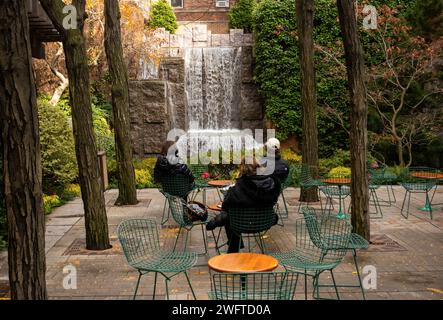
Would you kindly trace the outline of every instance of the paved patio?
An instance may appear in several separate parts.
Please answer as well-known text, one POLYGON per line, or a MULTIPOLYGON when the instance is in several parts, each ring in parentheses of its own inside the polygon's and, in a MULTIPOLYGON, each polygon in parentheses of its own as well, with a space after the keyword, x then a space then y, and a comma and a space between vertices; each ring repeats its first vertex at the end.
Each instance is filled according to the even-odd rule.
MULTIPOLYGON (((154 219, 160 224, 162 213, 164 198, 157 189, 139 190, 138 195, 140 202, 137 206, 123 207, 112 206, 118 194, 116 190, 106 191, 106 199, 112 249, 101 252, 92 252, 84 250, 84 219, 81 199, 77 199, 55 210, 47 219, 46 227, 47 283, 50 299, 131 299, 138 274, 127 265, 116 237, 116 226, 124 219, 140 217, 154 219), (77 289, 63 289, 63 279, 68 275, 62 271, 68 265, 75 266, 77 273, 77 289)), ((383 207, 384 219, 371 219, 371 230, 374 242, 368 250, 358 252, 360 267, 371 265, 376 267, 377 275, 377 289, 365 291, 368 299, 443 299, 443 205, 435 205, 434 219, 430 220, 428 214, 416 209, 424 204, 424 195, 412 195, 411 202, 412 215, 407 220, 399 214, 404 194, 401 187, 394 187, 397 198, 396 204, 389 207, 383 207)), ((294 220, 301 217, 297 212, 299 189, 288 189, 285 194, 290 206, 289 218, 284 220, 284 227, 276 226, 267 234, 265 242, 269 251, 284 251, 290 249, 294 241, 294 220)), ((210 273, 207 266, 208 257, 215 255, 214 242, 209 238, 210 245, 209 256, 200 256, 199 265, 188 272, 198 299, 207 299, 207 293, 210 289, 210 273)), ((355 283, 357 279, 350 252, 344 262, 334 272, 338 283, 355 283)), ((170 282, 170 299, 193 299, 184 276, 179 275, 170 282)), ((161 227, 160 237, 163 246, 172 247, 178 229, 171 217, 168 223, 161 227)), ((153 276, 147 275, 142 278, 138 299, 152 299, 153 276)), ((7 269, 6 252, 1 252, 0 257, 0 298, 6 296, 4 291, 7 284, 7 269)), ((190 249, 202 252, 203 244, 200 228, 195 228, 190 235, 190 249)), ((359 289, 349 288, 341 288, 340 292, 343 299, 361 299, 359 289)), ((165 299, 164 282, 159 280, 156 299, 165 299)), ((303 281, 299 281, 295 299, 304 299, 303 281)), ((433 202, 443 203, 443 187, 439 187, 433 202)), ((208 193, 208 203, 216 202, 218 198, 213 190, 208 193)), ((385 187, 378 190, 381 198, 387 198, 385 187)), ((320 282, 325 283, 330 280, 327 275, 323 275, 320 282)), ((323 295, 333 297, 332 291, 325 290, 323 295)))

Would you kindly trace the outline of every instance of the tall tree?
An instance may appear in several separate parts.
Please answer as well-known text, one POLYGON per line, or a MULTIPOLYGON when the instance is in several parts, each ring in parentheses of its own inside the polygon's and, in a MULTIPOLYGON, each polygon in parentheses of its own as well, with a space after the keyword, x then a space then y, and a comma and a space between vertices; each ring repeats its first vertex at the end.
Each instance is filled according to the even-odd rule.
POLYGON ((36 91, 32 69, 32 63, 29 28, 26 5, 27 0, 5 0, 0 2, 0 123, 3 152, 3 165, 5 201, 7 214, 9 247, 8 251, 9 279, 12 299, 47 299, 47 293, 45 281, 46 266, 45 261, 45 236, 44 214, 42 192, 42 179, 36 95, 36 91))
POLYGON ((367 146, 368 142, 367 133, 367 117, 368 113, 366 84, 365 79, 366 74, 363 49, 359 39, 355 7, 355 0, 337 0, 337 4, 339 13, 340 26, 344 45, 348 79, 348 84, 351 98, 350 103, 350 119, 351 125, 350 132, 352 180, 351 184, 352 206, 352 224, 355 232, 369 240, 370 239, 369 204, 369 195, 367 171, 367 146))
POLYGON ((86 238, 87 249, 94 250, 103 250, 110 247, 105 203, 97 153, 97 150, 92 121, 92 116, 89 73, 85 42, 83 32, 83 26, 85 18, 85 0, 73 0, 72 5, 76 7, 77 28, 65 28, 63 24, 65 16, 63 12, 65 4, 62 0, 41 0, 40 2, 62 37, 69 80, 70 101, 72 109, 73 127, 75 140, 77 161, 79 169, 79 178, 85 214, 86 238))
POLYGON ((120 17, 119 0, 105 0, 105 47, 111 81, 112 99, 116 148, 116 155, 119 179, 118 178, 119 195, 117 200, 117 204, 122 205, 132 205, 137 203, 135 176, 132 160, 133 159, 130 132, 129 109, 129 99, 128 78, 127 69, 124 60, 121 39, 120 17))
MULTIPOLYGON (((314 14, 314 0, 296 0, 297 21, 299 33, 300 60, 301 82, 301 98, 303 111, 302 156, 302 163, 310 168, 311 174, 318 175, 318 141, 317 118, 317 111, 316 84, 314 62, 313 20, 314 14)), ((300 200, 306 202, 313 202, 318 201, 318 192, 317 188, 312 188, 307 190, 303 189, 300 196, 300 200)))

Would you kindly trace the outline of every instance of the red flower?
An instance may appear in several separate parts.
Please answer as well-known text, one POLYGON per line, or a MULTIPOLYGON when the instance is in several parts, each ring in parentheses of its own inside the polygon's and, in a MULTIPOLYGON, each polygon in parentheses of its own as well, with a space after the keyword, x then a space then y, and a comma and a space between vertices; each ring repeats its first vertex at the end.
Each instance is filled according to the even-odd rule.
POLYGON ((201 177, 204 179, 209 179, 210 178, 210 174, 207 172, 203 172, 205 173, 202 173, 201 177))

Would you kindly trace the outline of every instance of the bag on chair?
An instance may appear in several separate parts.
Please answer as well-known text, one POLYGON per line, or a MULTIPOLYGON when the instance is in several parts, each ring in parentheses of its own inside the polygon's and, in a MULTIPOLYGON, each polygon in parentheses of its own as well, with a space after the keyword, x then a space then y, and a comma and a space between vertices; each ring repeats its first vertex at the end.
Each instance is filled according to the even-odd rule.
POLYGON ((206 206, 202 203, 195 201, 189 201, 187 205, 188 212, 188 216, 191 221, 206 221, 208 217, 208 211, 206 206))

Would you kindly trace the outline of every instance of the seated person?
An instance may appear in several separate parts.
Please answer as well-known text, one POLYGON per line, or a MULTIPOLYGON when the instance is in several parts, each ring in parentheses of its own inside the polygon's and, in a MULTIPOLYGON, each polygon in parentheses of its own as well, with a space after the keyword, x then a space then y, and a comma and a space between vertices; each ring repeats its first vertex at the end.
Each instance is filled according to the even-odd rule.
MULTIPOLYGON (((260 167, 255 158, 250 159, 250 165, 243 156, 240 168, 240 173, 235 185, 228 190, 222 205, 222 212, 210 221, 206 226, 207 230, 213 230, 217 227, 224 226, 227 236, 229 245, 227 253, 238 252, 240 237, 232 233, 229 227, 229 208, 250 208, 273 207, 277 201, 280 193, 281 185, 279 179, 272 175, 271 176, 257 175, 257 169, 260 167)), ((275 225, 278 221, 278 216, 275 214, 275 225)))
POLYGON ((154 182, 162 184, 165 179, 174 175, 179 174, 189 177, 190 187, 189 185, 190 191, 193 189, 195 179, 192 172, 190 170, 187 165, 183 163, 182 159, 178 156, 178 149, 174 141, 166 141, 162 147, 161 156, 157 160, 154 170, 154 182))
POLYGON ((281 183, 285 182, 289 174, 289 167, 287 162, 281 158, 280 149, 280 141, 275 138, 271 138, 266 142, 265 146, 269 156, 262 158, 260 163, 261 167, 269 168, 266 174, 273 175, 279 179, 281 183))

